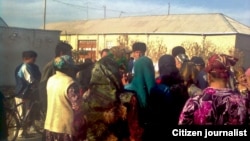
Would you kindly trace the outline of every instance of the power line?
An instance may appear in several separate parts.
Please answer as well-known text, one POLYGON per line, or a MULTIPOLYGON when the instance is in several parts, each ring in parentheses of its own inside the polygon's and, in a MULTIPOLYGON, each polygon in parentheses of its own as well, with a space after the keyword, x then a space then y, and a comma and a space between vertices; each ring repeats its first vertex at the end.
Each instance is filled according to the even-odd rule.
MULTIPOLYGON (((106 18, 106 15, 107 11, 111 12, 115 12, 119 13, 119 16, 121 16, 121 15, 126 13, 126 15, 138 15, 143 14, 157 10, 159 10, 159 8, 155 8, 150 10, 138 12, 127 12, 122 10, 121 12, 121 10, 109 9, 106 7, 106 5, 99 8, 95 7, 90 7, 87 3, 87 6, 84 6, 72 4, 60 1, 61 0, 52 0, 54 1, 68 6, 75 7, 76 7, 87 10, 87 17, 88 15, 88 9, 99 10, 103 11, 104 9, 104 18, 106 18)), ((168 5, 170 6, 170 4, 168 5)), ((170 7, 168 8, 170 9, 170 7)))
MULTIPOLYGON (((83 8, 88 9, 86 8, 90 9, 101 10, 103 10, 103 8, 99 8, 86 6, 82 6, 68 3, 63 2, 58 0, 53 0, 55 1, 69 6, 83 8)), ((107 9, 105 9, 109 11, 120 12, 119 10, 107 9)))
POLYGON ((73 7, 83 8, 87 8, 82 6, 76 5, 75 5, 67 3, 57 0, 53 0, 53 1, 66 5, 73 7))
POLYGON ((127 14, 131 14, 138 15, 148 13, 152 13, 152 11, 158 11, 166 8, 164 7, 167 5, 162 5, 161 7, 157 8, 150 9, 145 11, 135 12, 123 12, 127 14))

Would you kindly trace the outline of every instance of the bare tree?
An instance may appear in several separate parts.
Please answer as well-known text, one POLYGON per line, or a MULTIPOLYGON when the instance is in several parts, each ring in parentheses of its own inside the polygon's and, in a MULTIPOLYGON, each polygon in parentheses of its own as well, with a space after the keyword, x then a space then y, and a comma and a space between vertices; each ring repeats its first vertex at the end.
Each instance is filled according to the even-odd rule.
MULTIPOLYGON (((215 45, 212 41, 208 40, 204 37, 200 43, 196 42, 186 41, 181 44, 185 49, 186 50, 186 54, 191 58, 194 56, 199 56, 203 58, 206 63, 208 59, 211 55, 218 53, 222 53, 234 56, 239 59, 237 66, 243 65, 243 60, 244 52, 234 47, 226 47, 228 48, 223 47, 219 47, 215 45), (227 50, 226 52, 224 51, 227 50)), ((147 47, 146 56, 150 57, 154 63, 158 62, 158 59, 163 55, 167 53, 168 49, 168 48, 163 42, 163 40, 150 40, 152 41, 146 43, 147 45, 147 47)), ((131 40, 127 37, 129 36, 125 34, 124 35, 120 35, 117 40, 117 41, 119 44, 120 45, 127 47, 127 48, 132 47, 133 43, 137 42, 137 40, 131 40)))
POLYGON ((124 46, 127 47, 128 45, 128 39, 129 41, 128 36, 127 34, 122 34, 124 35, 120 35, 117 39, 117 41, 120 46, 124 46))
POLYGON ((158 40, 160 41, 152 41, 147 43, 147 50, 146 55, 150 57, 154 63, 158 62, 159 58, 163 55, 167 53, 167 47, 164 45, 162 40, 158 40))
POLYGON ((180 44, 186 49, 186 53, 191 59, 194 56, 198 56, 203 58, 205 61, 206 62, 207 60, 211 55, 216 53, 219 52, 219 48, 216 47, 216 45, 209 41, 205 41, 201 43, 203 44, 198 44, 197 42, 193 42, 187 41, 180 44))
POLYGON ((243 64, 244 59, 243 61, 244 52, 234 47, 222 48, 217 46, 210 41, 203 41, 202 44, 198 44, 197 42, 192 42, 186 41, 181 44, 186 50, 187 55, 191 58, 194 56, 199 56, 203 58, 206 63, 208 59, 208 58, 214 54, 219 53, 227 54, 235 57, 239 59, 235 67, 244 65, 243 64), (226 49, 226 53, 225 51, 226 49))

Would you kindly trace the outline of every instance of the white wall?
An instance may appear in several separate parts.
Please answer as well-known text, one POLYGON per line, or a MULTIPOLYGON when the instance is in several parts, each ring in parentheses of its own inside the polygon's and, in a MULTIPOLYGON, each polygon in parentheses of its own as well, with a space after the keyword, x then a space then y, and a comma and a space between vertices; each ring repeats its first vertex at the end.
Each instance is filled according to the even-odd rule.
POLYGON ((39 66, 41 72, 45 64, 52 59, 55 55, 55 47, 59 40, 60 32, 61 31, 53 31, 33 29, 29 29, 5 27, 0 27, 0 66, 1 64, 0 71, 0 86, 13 85, 15 85, 15 80, 14 73, 15 67, 21 63, 22 63, 22 52, 25 50, 33 50, 37 52, 38 56, 36 64, 39 66))
POLYGON ((243 52, 243 57, 242 55, 243 61, 243 67, 248 68, 250 68, 250 35, 246 35, 240 34, 237 36, 237 41, 236 48, 237 48, 241 51, 243 52))

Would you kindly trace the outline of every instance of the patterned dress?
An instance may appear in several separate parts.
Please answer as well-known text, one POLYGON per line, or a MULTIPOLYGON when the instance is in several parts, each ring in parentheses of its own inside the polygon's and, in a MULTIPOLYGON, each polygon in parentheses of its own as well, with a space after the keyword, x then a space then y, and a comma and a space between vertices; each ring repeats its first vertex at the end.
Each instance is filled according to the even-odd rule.
POLYGON ((63 141, 82 141, 86 139, 87 128, 86 123, 86 117, 85 117, 81 106, 82 102, 81 99, 81 95, 79 92, 79 86, 75 83, 73 83, 68 89, 67 94, 69 98, 69 101, 74 112, 73 120, 73 124, 72 125, 75 131, 74 135, 70 135, 65 133, 58 133, 47 130, 46 131, 46 141, 56 141, 54 140, 63 141))
MULTIPOLYGON (((245 89, 240 89, 242 90, 236 89, 237 93, 238 92, 243 96, 241 97, 245 98, 246 102, 246 107, 248 107, 248 112, 246 113, 250 114, 250 92, 247 88, 245 89)), ((249 115, 247 121, 248 125, 250 125, 250 117, 249 115)))
POLYGON ((209 88, 204 89, 202 95, 193 97, 188 100, 183 108, 183 109, 179 118, 179 125, 242 125, 246 124, 248 113, 247 115, 247 110, 245 98, 244 98, 239 94, 228 88, 216 89, 211 87, 207 87, 209 88))

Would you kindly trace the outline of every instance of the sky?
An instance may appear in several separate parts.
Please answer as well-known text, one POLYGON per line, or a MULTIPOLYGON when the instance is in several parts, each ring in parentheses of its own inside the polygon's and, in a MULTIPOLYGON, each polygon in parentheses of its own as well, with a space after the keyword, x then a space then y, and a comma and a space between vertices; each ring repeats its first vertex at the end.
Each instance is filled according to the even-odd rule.
POLYGON ((227 16, 236 20, 241 23, 250 27, 250 0, 0 0, 0 17, 6 22, 8 26, 15 27, 39 29, 43 28, 44 23, 60 22, 65 21, 88 20, 94 19, 113 18, 132 16, 162 15, 173 14, 193 14, 216 13, 221 13, 227 16))

